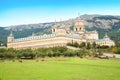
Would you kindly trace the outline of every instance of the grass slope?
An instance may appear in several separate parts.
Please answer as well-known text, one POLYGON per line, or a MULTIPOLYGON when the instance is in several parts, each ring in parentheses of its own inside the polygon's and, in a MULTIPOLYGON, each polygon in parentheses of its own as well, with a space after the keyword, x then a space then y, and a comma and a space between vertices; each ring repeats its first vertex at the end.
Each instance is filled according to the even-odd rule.
POLYGON ((0 62, 0 80, 120 80, 120 61, 118 60, 91 60, 75 58, 64 58, 62 59, 60 58, 49 59, 51 58, 47 59, 43 62, 37 62, 34 60, 30 60, 22 62, 24 63, 12 62, 8 61, 4 62, 0 62), (54 60, 56 59, 56 61, 54 60))

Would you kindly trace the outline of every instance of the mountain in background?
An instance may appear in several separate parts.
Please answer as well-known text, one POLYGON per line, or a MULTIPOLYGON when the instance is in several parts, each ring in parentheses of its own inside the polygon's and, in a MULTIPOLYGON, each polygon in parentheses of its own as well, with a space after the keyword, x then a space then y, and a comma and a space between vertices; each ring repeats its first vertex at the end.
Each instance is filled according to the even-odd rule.
MULTIPOLYGON (((85 14, 85 15, 80 16, 81 20, 84 22, 86 30, 90 31, 93 30, 97 30, 99 34, 99 38, 103 38, 104 34, 107 33, 108 33, 108 34, 112 40, 116 41, 120 41, 120 16, 104 15, 89 15, 85 14)), ((13 32, 16 39, 17 38, 26 37, 32 35, 33 31, 36 35, 47 34, 51 33, 51 29, 54 24, 54 22, 49 22, 51 23, 42 23, 36 24, 20 25, 12 26, 4 27, 0 27, 0 41, 5 42, 7 41, 7 36, 9 35, 11 28, 13 32)), ((56 23, 59 24, 70 25, 71 29, 73 29, 74 24, 77 20, 77 18, 73 19, 71 19, 59 22, 56 23)))

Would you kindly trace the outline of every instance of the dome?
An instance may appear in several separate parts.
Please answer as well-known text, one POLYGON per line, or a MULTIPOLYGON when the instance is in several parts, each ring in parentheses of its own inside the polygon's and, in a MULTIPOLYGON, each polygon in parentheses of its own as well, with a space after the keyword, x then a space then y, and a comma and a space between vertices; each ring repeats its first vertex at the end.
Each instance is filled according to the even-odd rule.
POLYGON ((85 31, 84 23, 79 19, 81 18, 78 18, 78 20, 74 25, 74 31, 76 32, 85 31))
POLYGON ((78 20, 74 25, 76 27, 84 27, 84 23, 79 19, 78 20))
POLYGON ((76 28, 78 26, 83 26, 85 25, 81 22, 76 22, 75 24, 76 28))

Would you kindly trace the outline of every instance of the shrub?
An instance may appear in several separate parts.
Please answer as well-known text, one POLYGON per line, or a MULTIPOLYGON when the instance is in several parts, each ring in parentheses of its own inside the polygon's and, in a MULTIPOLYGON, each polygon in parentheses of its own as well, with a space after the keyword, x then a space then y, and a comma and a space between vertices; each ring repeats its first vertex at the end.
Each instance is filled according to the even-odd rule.
POLYGON ((30 53, 29 56, 29 58, 30 56, 32 60, 35 56, 35 54, 34 53, 30 53))
POLYGON ((49 54, 46 56, 51 57, 54 55, 52 53, 47 53, 49 54))
POLYGON ((120 47, 114 47, 113 49, 112 47, 112 52, 118 54, 120 54, 120 47))
POLYGON ((84 53, 80 52, 76 52, 78 53, 76 55, 81 58, 85 57, 84 56, 84 53))
POLYGON ((7 59, 14 59, 16 56, 16 54, 12 52, 5 52, 4 54, 4 58, 7 59))
POLYGON ((4 54, 2 53, 0 53, 0 59, 3 59, 4 58, 4 54))

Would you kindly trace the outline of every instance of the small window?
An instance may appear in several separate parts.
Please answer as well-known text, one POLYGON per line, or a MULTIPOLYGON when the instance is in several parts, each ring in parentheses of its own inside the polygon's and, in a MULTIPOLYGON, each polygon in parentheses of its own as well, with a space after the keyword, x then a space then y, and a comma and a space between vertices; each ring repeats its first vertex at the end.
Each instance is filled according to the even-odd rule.
POLYGON ((77 27, 76 30, 77 32, 77 27))
POLYGON ((55 29, 53 29, 53 32, 55 32, 55 29))
POLYGON ((81 31, 81 28, 80 29, 81 31))

